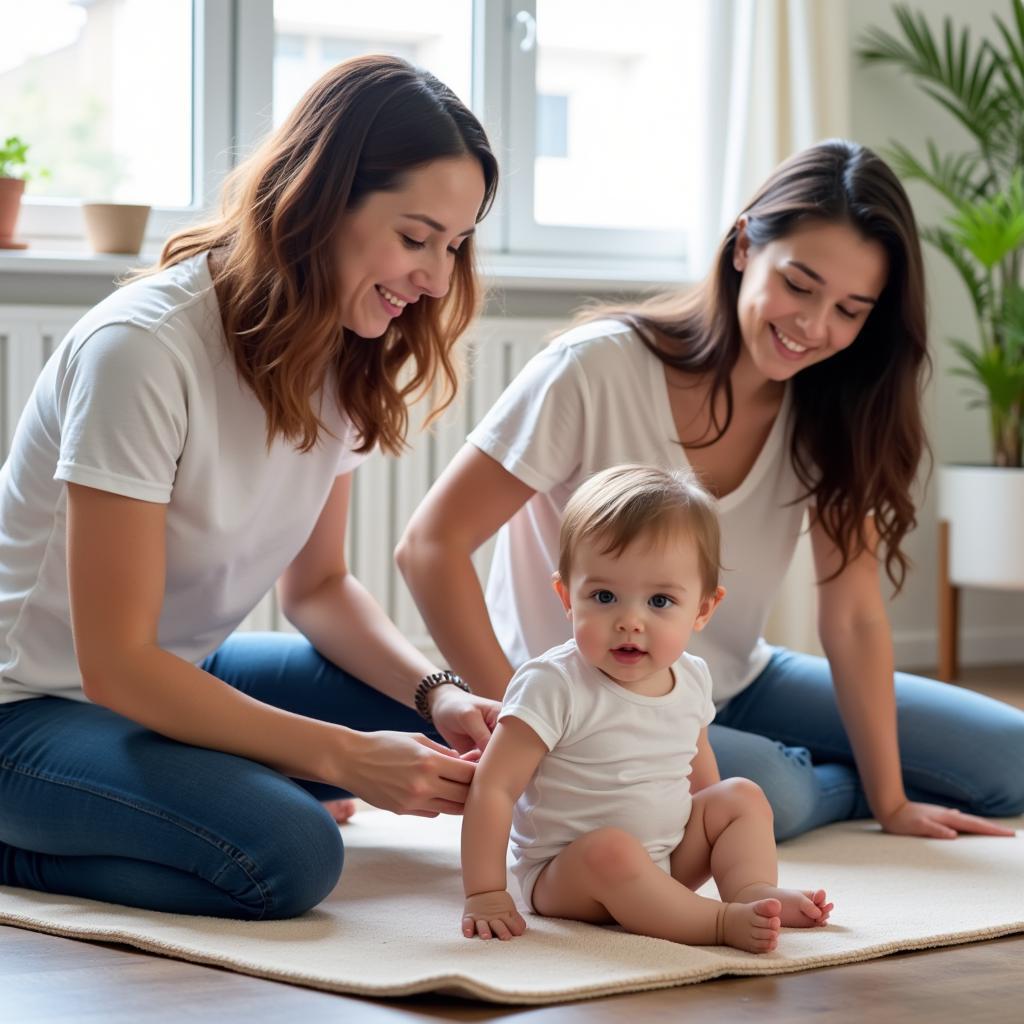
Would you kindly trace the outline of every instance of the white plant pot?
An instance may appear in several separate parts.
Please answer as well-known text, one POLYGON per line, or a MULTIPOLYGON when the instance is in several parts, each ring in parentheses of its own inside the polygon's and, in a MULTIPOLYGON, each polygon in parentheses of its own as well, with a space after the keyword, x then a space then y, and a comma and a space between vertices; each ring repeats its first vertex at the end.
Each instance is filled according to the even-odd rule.
POLYGON ((949 563, 950 581, 953 585, 1012 590, 1024 589, 1024 469, 970 466, 942 466, 939 473, 938 511, 940 520, 949 521, 949 563))

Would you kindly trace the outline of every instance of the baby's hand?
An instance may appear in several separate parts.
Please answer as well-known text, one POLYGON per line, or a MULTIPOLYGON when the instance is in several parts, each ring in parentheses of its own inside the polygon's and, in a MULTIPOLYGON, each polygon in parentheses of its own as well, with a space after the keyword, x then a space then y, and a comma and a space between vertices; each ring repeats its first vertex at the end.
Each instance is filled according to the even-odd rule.
POLYGON ((462 930, 465 937, 471 938, 477 935, 485 940, 494 937, 504 940, 521 935, 526 929, 526 922, 518 911, 509 893, 505 890, 478 893, 466 898, 462 923, 462 930))

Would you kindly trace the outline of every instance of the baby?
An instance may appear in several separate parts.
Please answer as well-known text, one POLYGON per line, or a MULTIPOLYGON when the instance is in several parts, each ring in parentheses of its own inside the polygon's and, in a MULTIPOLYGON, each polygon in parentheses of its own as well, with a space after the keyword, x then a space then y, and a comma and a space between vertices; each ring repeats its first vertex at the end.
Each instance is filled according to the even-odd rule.
POLYGON ((823 891, 779 889, 771 808, 757 784, 738 778, 721 781, 706 730, 714 715, 707 664, 685 653, 692 631, 704 629, 725 593, 719 585, 719 528, 713 499, 689 476, 641 466, 619 466, 593 476, 574 493, 564 512, 554 586, 572 622, 573 639, 522 665, 510 683, 497 726, 478 767, 465 808, 461 847, 466 900, 461 926, 466 937, 510 939, 527 928, 506 887, 506 850, 511 829, 513 869, 526 904, 539 915, 618 925, 632 932, 689 944, 721 944, 759 953, 775 949, 780 928, 825 925, 832 907, 823 891), (695 894, 709 876, 715 878, 721 901, 695 894))

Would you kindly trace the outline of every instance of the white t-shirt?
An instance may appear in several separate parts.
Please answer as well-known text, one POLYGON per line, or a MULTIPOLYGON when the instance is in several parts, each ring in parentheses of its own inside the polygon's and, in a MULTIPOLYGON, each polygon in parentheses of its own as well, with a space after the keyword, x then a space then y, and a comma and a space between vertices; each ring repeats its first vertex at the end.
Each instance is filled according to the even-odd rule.
POLYGON ((639 839, 655 862, 667 857, 681 841, 692 803, 688 778, 701 729, 714 718, 709 669, 701 659, 684 654, 672 668, 675 686, 664 696, 641 696, 616 683, 583 659, 573 639, 522 665, 509 684, 499 718, 518 717, 536 733, 549 749, 514 809, 511 837, 515 861, 546 861, 578 837, 603 827, 619 827, 639 839))
POLYGON ((43 369, 16 430, 9 459, 0 471, 0 703, 51 694, 84 701, 70 625, 66 543, 67 481, 166 506, 166 585, 157 638, 163 648, 195 664, 215 650, 260 600, 307 541, 336 477, 352 470, 364 457, 351 451, 359 439, 332 397, 325 396, 321 417, 333 433, 304 455, 279 439, 267 450, 265 413, 249 388, 240 381, 226 343, 205 253, 120 289, 81 318, 43 369))
MULTIPOLYGON (((485 596, 498 641, 514 667, 565 641, 572 630, 549 580, 557 566, 559 523, 566 501, 578 485, 596 472, 622 463, 641 463, 672 469, 690 468, 672 418, 664 366, 631 328, 616 321, 600 321, 578 327, 559 337, 529 362, 467 439, 537 492, 499 532, 485 596)), ((757 461, 739 487, 718 501, 722 535, 722 582, 728 593, 706 630, 694 634, 690 649, 709 664, 719 705, 743 689, 766 666, 772 651, 762 637, 764 625, 797 543, 806 503, 798 500, 803 490, 792 467, 788 449, 792 399, 789 391, 757 461)))

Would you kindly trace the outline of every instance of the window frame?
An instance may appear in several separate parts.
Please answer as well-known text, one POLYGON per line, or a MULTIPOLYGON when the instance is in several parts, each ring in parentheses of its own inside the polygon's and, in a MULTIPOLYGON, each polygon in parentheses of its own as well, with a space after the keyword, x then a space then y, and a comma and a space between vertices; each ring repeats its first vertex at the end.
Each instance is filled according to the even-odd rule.
MULTIPOLYGON (((235 41, 249 34, 235 29, 241 27, 236 0, 193 0, 192 149, 192 179, 193 203, 187 207, 153 207, 147 224, 145 246, 159 246, 173 230, 191 222, 212 207, 224 178, 232 164, 235 112, 235 41)), ((24 196, 19 219, 19 234, 38 241, 84 241, 84 229, 80 199, 35 198, 24 196)), ((270 27, 272 32, 272 0, 246 0, 245 8, 265 6, 271 13, 270 27)))
MULTIPOLYGON (((515 20, 520 11, 536 18, 536 0, 473 0, 472 52, 473 82, 472 105, 488 133, 502 169, 502 185, 492 211, 477 233, 482 255, 498 260, 571 259, 578 265, 589 260, 622 266, 642 261, 686 262, 683 232, 540 225, 533 216, 536 88, 536 49, 520 49, 521 28, 515 20)), ((145 248, 157 249, 170 233, 214 209, 226 174, 272 126, 274 34, 273 0, 193 0, 193 204, 184 208, 153 207, 147 226, 145 248)), ((23 200, 19 232, 34 241, 79 245, 85 240, 79 199, 35 199, 29 196, 23 200)))
MULTIPOLYGON (((524 14, 536 23, 536 0, 494 0, 493 7, 503 7, 505 76, 503 123, 507 126, 508 152, 504 167, 508 206, 502 250, 510 254, 536 253, 550 255, 578 256, 582 254, 633 258, 685 260, 685 235, 680 231, 539 225, 534 216, 534 166, 536 147, 536 74, 537 44, 525 50, 520 45, 527 30, 519 27, 517 17, 524 14)), ((485 125, 490 133, 497 126, 485 125)))

